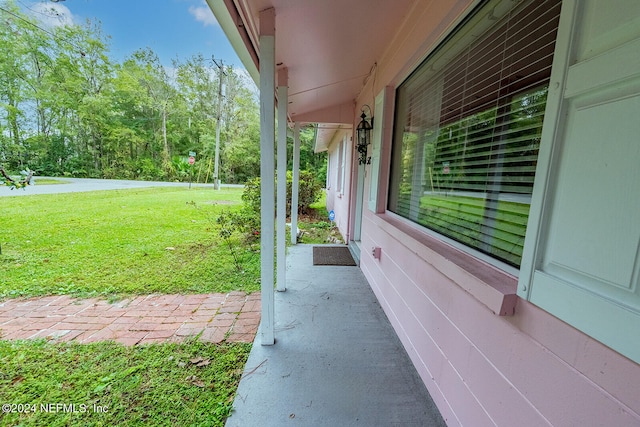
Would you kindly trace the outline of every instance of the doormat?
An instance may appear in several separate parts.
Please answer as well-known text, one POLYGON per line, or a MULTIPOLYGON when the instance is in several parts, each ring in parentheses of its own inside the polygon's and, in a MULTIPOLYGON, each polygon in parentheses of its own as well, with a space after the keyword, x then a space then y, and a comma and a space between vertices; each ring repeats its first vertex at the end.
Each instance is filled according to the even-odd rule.
POLYGON ((350 251, 346 246, 313 246, 313 265, 347 266, 354 266, 358 265, 354 261, 350 251))

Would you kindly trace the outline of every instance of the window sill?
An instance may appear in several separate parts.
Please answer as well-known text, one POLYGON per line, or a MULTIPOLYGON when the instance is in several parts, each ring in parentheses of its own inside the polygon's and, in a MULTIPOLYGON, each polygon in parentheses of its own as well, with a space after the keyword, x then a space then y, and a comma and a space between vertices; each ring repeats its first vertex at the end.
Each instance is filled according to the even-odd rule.
POLYGON ((465 290, 495 314, 501 316, 510 316, 514 314, 517 300, 517 278, 489 264, 422 231, 418 227, 391 213, 386 213, 373 216, 374 222, 395 239, 425 261, 465 290))

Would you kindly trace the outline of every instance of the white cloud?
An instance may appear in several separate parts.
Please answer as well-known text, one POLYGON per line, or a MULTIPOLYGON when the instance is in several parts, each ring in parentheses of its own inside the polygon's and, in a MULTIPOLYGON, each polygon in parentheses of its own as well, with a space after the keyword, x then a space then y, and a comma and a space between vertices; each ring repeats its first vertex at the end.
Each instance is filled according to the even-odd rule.
POLYGON ((71 12, 66 6, 59 3, 47 3, 41 2, 35 4, 29 8, 31 15, 46 26, 51 27, 74 25, 73 16, 71 12))
POLYGON ((217 26, 218 24, 216 19, 209 7, 204 0, 201 2, 203 6, 190 6, 188 10, 190 14, 194 16, 197 21, 203 23, 205 27, 210 25, 213 26, 217 26))

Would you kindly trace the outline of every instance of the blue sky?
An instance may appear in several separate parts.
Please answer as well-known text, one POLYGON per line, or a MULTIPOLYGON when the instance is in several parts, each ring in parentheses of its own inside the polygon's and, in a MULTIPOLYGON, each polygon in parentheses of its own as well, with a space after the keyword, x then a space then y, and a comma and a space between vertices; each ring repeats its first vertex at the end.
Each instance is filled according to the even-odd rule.
POLYGON ((206 59, 212 56, 236 67, 243 68, 241 63, 209 8, 204 0, 61 0, 54 2, 47 0, 16 0, 17 4, 47 25, 59 25, 67 23, 83 23, 88 19, 101 21, 104 34, 111 36, 110 45, 111 57, 119 62, 139 48, 149 47, 158 55, 165 66, 171 66, 171 60, 176 57, 184 59, 201 52, 206 59))

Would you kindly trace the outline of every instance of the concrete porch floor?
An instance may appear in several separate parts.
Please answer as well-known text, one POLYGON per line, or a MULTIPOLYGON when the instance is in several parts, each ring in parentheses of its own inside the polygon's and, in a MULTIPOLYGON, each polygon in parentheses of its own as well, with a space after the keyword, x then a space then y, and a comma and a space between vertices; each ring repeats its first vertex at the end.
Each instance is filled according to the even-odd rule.
POLYGON ((327 266, 312 266, 312 245, 298 245, 288 248, 287 265, 287 291, 275 293, 275 322, 276 344, 272 346, 261 346, 258 332, 234 401, 233 411, 226 423, 226 427, 271 426, 297 425, 302 426, 445 426, 444 422, 363 275, 359 267, 327 266))

